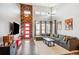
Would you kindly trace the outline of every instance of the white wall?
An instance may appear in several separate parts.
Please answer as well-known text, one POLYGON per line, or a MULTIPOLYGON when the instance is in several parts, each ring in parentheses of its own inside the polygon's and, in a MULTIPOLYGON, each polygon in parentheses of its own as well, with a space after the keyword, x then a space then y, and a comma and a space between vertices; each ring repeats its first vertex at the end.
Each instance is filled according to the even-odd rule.
MULTIPOLYGON (((9 22, 12 22, 10 23, 15 22, 19 24, 20 24, 20 8, 18 4, 12 3, 0 3, 0 36, 8 35, 9 33, 9 22)), ((16 34, 15 37, 17 36, 16 34)))
POLYGON ((79 38, 79 4, 75 3, 77 4, 71 3, 67 4, 61 4, 61 6, 58 6, 57 10, 56 15, 58 18, 57 20, 61 20, 62 22, 62 30, 58 30, 58 33, 61 34, 72 36, 77 37, 79 38), (64 20, 68 18, 73 18, 73 30, 65 30, 64 20))
POLYGON ((8 34, 9 34, 9 22, 7 21, 2 20, 1 22, 0 20, 0 36, 3 36, 4 34, 4 36, 8 34))

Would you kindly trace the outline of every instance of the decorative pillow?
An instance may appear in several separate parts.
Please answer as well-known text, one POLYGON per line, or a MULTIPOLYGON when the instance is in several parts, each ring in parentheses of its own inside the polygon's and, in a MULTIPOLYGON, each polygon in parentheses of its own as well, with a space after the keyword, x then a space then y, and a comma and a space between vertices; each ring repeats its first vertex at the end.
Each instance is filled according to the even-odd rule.
POLYGON ((64 36, 63 40, 66 41, 66 38, 64 36))
POLYGON ((67 37, 64 37, 63 40, 66 41, 67 41, 67 37))

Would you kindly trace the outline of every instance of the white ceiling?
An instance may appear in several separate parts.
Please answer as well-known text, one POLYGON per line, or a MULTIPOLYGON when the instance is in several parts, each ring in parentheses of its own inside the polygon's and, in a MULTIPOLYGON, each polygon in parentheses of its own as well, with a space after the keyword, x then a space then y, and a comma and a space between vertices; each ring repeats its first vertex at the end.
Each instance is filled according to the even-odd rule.
POLYGON ((44 6, 49 7, 53 7, 59 4, 55 3, 28 3, 31 5, 35 5, 44 6))
POLYGON ((41 6, 52 7, 56 6, 56 3, 35 3, 32 5, 37 5, 41 6))

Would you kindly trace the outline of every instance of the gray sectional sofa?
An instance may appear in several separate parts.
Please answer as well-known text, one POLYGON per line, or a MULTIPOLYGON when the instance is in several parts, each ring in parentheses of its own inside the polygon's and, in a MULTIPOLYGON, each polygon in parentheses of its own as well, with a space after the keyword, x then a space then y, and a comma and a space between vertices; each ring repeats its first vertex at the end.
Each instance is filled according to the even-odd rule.
POLYGON ((64 48, 71 51, 74 50, 79 50, 79 39, 75 37, 64 35, 59 34, 57 35, 54 34, 53 36, 51 35, 52 36, 46 35, 44 35, 35 37, 37 41, 43 40, 42 41, 44 40, 43 37, 48 38, 50 38, 54 40, 55 42, 55 43, 64 48))
POLYGON ((64 35, 53 35, 53 37, 52 37, 55 41, 55 43, 66 49, 68 49, 69 45, 69 44, 68 40, 66 40, 64 35))

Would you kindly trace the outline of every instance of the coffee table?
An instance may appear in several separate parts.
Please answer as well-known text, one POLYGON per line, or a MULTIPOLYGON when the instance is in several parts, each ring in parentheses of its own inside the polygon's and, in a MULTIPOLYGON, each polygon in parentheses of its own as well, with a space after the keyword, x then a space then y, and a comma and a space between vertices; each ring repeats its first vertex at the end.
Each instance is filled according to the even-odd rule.
POLYGON ((43 42, 50 47, 51 46, 53 45, 51 44, 52 42, 54 47, 55 45, 55 40, 50 38, 42 38, 44 39, 43 42))

